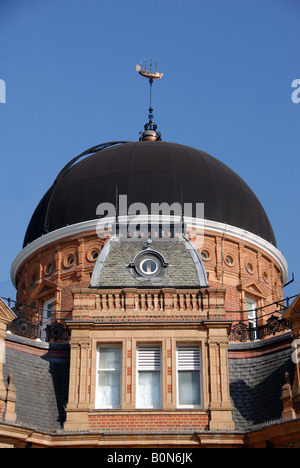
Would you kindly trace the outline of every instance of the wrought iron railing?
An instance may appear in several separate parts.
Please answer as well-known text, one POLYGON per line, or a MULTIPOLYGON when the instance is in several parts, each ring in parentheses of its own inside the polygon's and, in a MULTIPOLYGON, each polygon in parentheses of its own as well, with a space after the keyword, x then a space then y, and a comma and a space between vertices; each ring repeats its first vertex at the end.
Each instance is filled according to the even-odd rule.
POLYGON ((44 315, 44 309, 33 305, 29 305, 8 299, 2 298, 12 310, 15 315, 15 319, 7 325, 7 330, 14 334, 27 338, 49 342, 67 342, 69 338, 69 333, 65 323, 66 320, 71 318, 72 311, 53 311, 51 315, 50 319, 45 320, 44 315))
POLYGON ((290 325, 285 319, 277 317, 278 316, 271 315, 271 317, 267 320, 265 324, 258 326, 253 326, 253 324, 240 321, 232 326, 229 339, 232 341, 251 341, 260 340, 273 335, 286 331, 290 329, 290 325))
MULTIPOLYGON (((260 340, 286 331, 290 329, 290 325, 283 317, 284 312, 286 311, 290 304, 292 299, 295 299, 298 295, 285 298, 252 310, 250 311, 238 311, 243 315, 248 314, 248 312, 254 312, 255 319, 237 320, 233 322, 229 339, 232 341, 251 341, 260 340)), ((231 313, 236 313, 236 311, 231 311, 231 313)))
MULTIPOLYGON (((69 332, 65 322, 72 317, 72 311, 59 311, 55 310, 51 312, 51 316, 48 320, 44 320, 43 308, 21 303, 10 299, 2 298, 15 314, 15 319, 7 325, 7 330, 14 334, 32 339, 38 339, 47 342, 68 342, 69 338, 69 332)), ((264 315, 260 311, 260 315, 255 322, 248 320, 238 320, 233 322, 229 338, 232 341, 240 341, 238 342, 260 340, 284 332, 290 329, 290 324, 281 316, 288 307, 291 299, 297 297, 297 295, 265 306, 255 310, 257 317, 257 312, 261 309, 265 309, 271 307, 276 306, 276 310, 264 315)), ((239 313, 236 311, 230 311, 227 313, 239 313)), ((248 313, 244 311, 238 311, 241 313, 248 313)))

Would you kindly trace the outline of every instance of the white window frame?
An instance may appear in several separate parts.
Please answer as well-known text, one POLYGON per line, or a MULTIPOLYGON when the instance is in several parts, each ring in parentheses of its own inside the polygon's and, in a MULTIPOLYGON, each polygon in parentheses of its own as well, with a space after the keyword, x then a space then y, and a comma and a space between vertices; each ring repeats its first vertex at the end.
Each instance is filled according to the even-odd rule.
POLYGON ((256 308, 257 310, 257 304, 256 300, 246 296, 245 298, 246 300, 246 305, 248 312, 249 335, 250 339, 252 334, 253 338, 254 336, 254 340, 258 340, 257 320, 257 313, 256 308), (251 310, 248 306, 248 304, 250 305, 251 303, 251 310), (255 331, 252 331, 254 327, 255 331), (253 325, 253 328, 250 326, 253 325))
POLYGON ((96 382, 96 390, 95 405, 95 409, 120 409, 122 406, 122 358, 123 360, 122 346, 118 344, 114 344, 108 345, 99 343, 97 347, 97 359, 96 382), (119 405, 102 405, 99 400, 99 376, 100 372, 112 372, 119 373, 119 405), (100 368, 100 350, 105 348, 119 349, 120 353, 120 369, 108 368, 100 368))
POLYGON ((162 350, 161 346, 157 345, 138 345, 136 355, 137 360, 136 367, 136 409, 158 409, 162 408, 162 350), (154 372, 159 373, 159 405, 144 405, 139 402, 139 394, 138 396, 139 388, 139 374, 143 372, 154 372), (141 355, 142 350, 145 353, 149 352, 149 356, 142 358, 141 355), (156 352, 160 351, 155 356, 152 353, 156 351, 156 352))
POLYGON ((41 325, 41 337, 42 341, 46 341, 46 330, 47 326, 51 324, 51 313, 55 303, 55 298, 52 298, 45 301, 44 301, 42 310, 41 325), (49 307, 52 303, 52 307, 49 311, 49 307), (48 315, 50 311, 50 318, 48 315))
POLYGON ((182 409, 188 408, 192 409, 196 409, 203 408, 203 396, 202 373, 202 360, 201 345, 192 345, 181 344, 177 345, 176 352, 176 367, 177 403, 177 408, 182 409), (196 405, 195 404, 185 405, 180 404, 179 399, 179 373, 188 372, 186 371, 199 372, 199 399, 200 403, 196 405), (185 359, 179 356, 179 352, 185 350, 187 354, 185 359), (196 355, 192 357, 190 351, 194 351, 192 350, 196 350, 198 354, 198 359, 196 355), (184 364, 184 360, 186 361, 184 364))

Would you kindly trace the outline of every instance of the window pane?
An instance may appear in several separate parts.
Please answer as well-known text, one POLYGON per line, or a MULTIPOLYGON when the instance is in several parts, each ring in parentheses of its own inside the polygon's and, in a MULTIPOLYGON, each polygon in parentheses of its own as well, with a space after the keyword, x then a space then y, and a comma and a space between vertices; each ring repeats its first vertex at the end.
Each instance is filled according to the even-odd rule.
POLYGON ((47 301, 44 303, 43 310, 43 318, 44 320, 52 318, 51 317, 51 312, 54 306, 54 302, 47 301))
POLYGON ((121 352, 120 348, 114 348, 106 347, 108 348, 102 347, 104 348, 100 348, 99 369, 120 369, 121 363, 121 352))
POLYGON ((137 403, 137 406, 145 408, 156 408, 160 407, 161 403, 160 388, 160 372, 147 372, 143 371, 138 373, 137 403))
POLYGON ((246 304, 248 311, 248 318, 251 320, 256 318, 256 302, 252 300, 246 298, 246 304))
POLYGON ((99 373, 98 388, 98 403, 100 407, 120 407, 120 372, 116 371, 108 371, 99 373))
POLYGON ((200 375, 199 371, 179 371, 178 374, 178 393, 179 405, 186 406, 199 405, 201 404, 200 395, 200 375))

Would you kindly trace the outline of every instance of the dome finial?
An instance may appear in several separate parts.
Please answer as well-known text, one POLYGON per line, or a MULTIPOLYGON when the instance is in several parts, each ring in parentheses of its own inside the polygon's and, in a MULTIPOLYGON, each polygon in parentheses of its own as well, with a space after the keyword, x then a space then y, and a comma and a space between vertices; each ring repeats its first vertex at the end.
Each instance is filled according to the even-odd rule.
POLYGON ((156 141, 161 140, 161 136, 160 132, 156 131, 157 125, 153 121, 152 95, 152 85, 154 79, 161 79, 164 73, 159 73, 157 69, 157 60, 154 73, 152 70, 152 59, 150 59, 150 69, 151 70, 147 71, 146 60, 145 58, 144 66, 138 65, 137 64, 136 69, 142 77, 149 79, 150 91, 150 101, 149 114, 148 116, 149 120, 144 126, 144 132, 141 134, 140 141, 156 141))

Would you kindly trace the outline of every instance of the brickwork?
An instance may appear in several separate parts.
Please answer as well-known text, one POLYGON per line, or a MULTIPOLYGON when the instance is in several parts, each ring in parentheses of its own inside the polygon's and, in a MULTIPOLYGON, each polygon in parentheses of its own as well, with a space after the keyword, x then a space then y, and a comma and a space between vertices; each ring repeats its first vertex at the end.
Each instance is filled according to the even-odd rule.
MULTIPOLYGON (((46 299, 55 298, 55 310, 71 311, 66 321, 70 332, 70 366, 68 396, 63 429, 66 433, 87 432, 101 432, 109 434, 141 434, 162 433, 233 432, 235 428, 233 417, 234 410, 230 396, 230 377, 232 385, 232 369, 238 369, 237 360, 244 361, 254 356, 263 359, 265 353, 254 350, 228 351, 231 321, 248 320, 246 297, 254 298, 258 308, 282 298, 282 278, 278 264, 263 251, 246 242, 206 232, 203 245, 198 247, 208 278, 209 288, 189 287, 125 287, 119 286, 96 289, 89 288, 90 280, 98 254, 105 244, 93 233, 84 233, 80 237, 66 239, 59 244, 46 246, 26 260, 18 271, 18 300, 41 307, 46 299), (139 345, 148 346, 158 346, 161 350, 161 405, 156 409, 140 410, 137 404, 137 350, 139 345), (196 409, 183 409, 178 406, 177 346, 184 345, 199 346, 201 353, 201 406, 196 409), (121 363, 120 406, 118 410, 99 409, 97 405, 97 362, 100 346, 118 346, 121 351, 121 363), (231 377, 229 373, 229 355, 231 359, 231 377)), ((237 385, 234 389, 234 399, 239 397, 237 385)), ((185 273, 183 268, 180 274, 183 282, 185 273)))
MULTIPOLYGON (((99 295, 120 294, 120 291, 114 292, 83 289, 74 291, 74 308, 72 320, 69 324, 71 331, 71 359, 69 401, 67 408, 67 419, 64 430, 91 430, 96 427, 101 429, 112 427, 121 432, 125 427, 137 430, 147 429, 168 430, 174 424, 180 430, 202 430, 208 425, 211 430, 233 429, 229 391, 227 350, 230 322, 226 321, 224 305, 225 289, 210 289, 206 308, 187 311, 184 307, 174 310, 174 296, 180 291, 168 291, 169 303, 173 307, 164 312, 145 309, 141 311, 134 309, 134 291, 123 289, 125 312, 120 309, 121 303, 110 297, 103 316, 103 311, 99 313, 99 295), (138 344, 152 345, 154 344, 162 349, 162 406, 160 412, 141 411, 136 408, 136 385, 137 359, 136 354, 138 344), (122 387, 121 406, 118 412, 95 411, 97 347, 113 344, 119 346, 122 351, 122 387), (178 411, 177 402, 177 380, 176 353, 177 345, 190 344, 200 346, 202 358, 202 390, 203 408, 196 411, 178 411), (133 308, 126 309, 127 299, 133 308), (109 427, 109 414, 114 416, 109 427), (117 308, 111 307, 118 304, 117 308)), ((185 294, 196 295, 199 290, 190 290, 185 294)), ((191 300, 190 307, 194 304, 191 300)))
MULTIPOLYGON (((276 262, 263 251, 246 242, 242 243, 232 238, 224 237, 206 231, 202 245, 198 249, 208 276, 209 288, 226 288, 225 308, 228 312, 227 317, 235 321, 247 319, 247 314, 238 312, 246 309, 244 301, 245 294, 258 301, 260 307, 282 299, 282 275, 276 262), (248 289, 240 289, 243 284, 250 284, 248 289), (251 280, 257 285, 255 290, 251 285, 251 280)), ((95 233, 86 233, 77 238, 64 239, 61 244, 49 245, 32 255, 20 268, 17 275, 18 287, 18 301, 42 307, 44 301, 53 297, 55 298, 55 309, 65 311, 72 310, 73 306, 72 290, 76 287, 81 288, 88 287, 97 256, 103 247, 104 243, 95 233)), ((192 243, 197 247, 197 241, 192 239, 192 243)), ((183 302, 183 296, 177 300, 183 302)), ((170 308, 167 303, 165 309, 170 308)), ((269 308, 267 312, 273 312, 269 308)))
POLYGON ((21 266, 17 274, 17 297, 18 301, 28 304, 34 303, 35 306, 42 306, 43 302, 50 298, 55 297, 56 301, 56 308, 59 310, 71 310, 73 305, 71 290, 75 285, 85 286, 89 286, 90 276, 94 267, 97 257, 103 246, 104 242, 98 238, 95 233, 83 233, 81 237, 66 239, 60 243, 47 246, 34 254, 21 266))
POLYGON ((189 412, 183 412, 179 414, 174 412, 166 413, 154 413, 134 411, 122 414, 115 412, 91 413, 89 416, 89 424, 92 431, 94 430, 106 432, 114 431, 131 432, 179 432, 186 431, 195 432, 207 430, 208 428, 209 417, 206 413, 202 414, 189 412))

